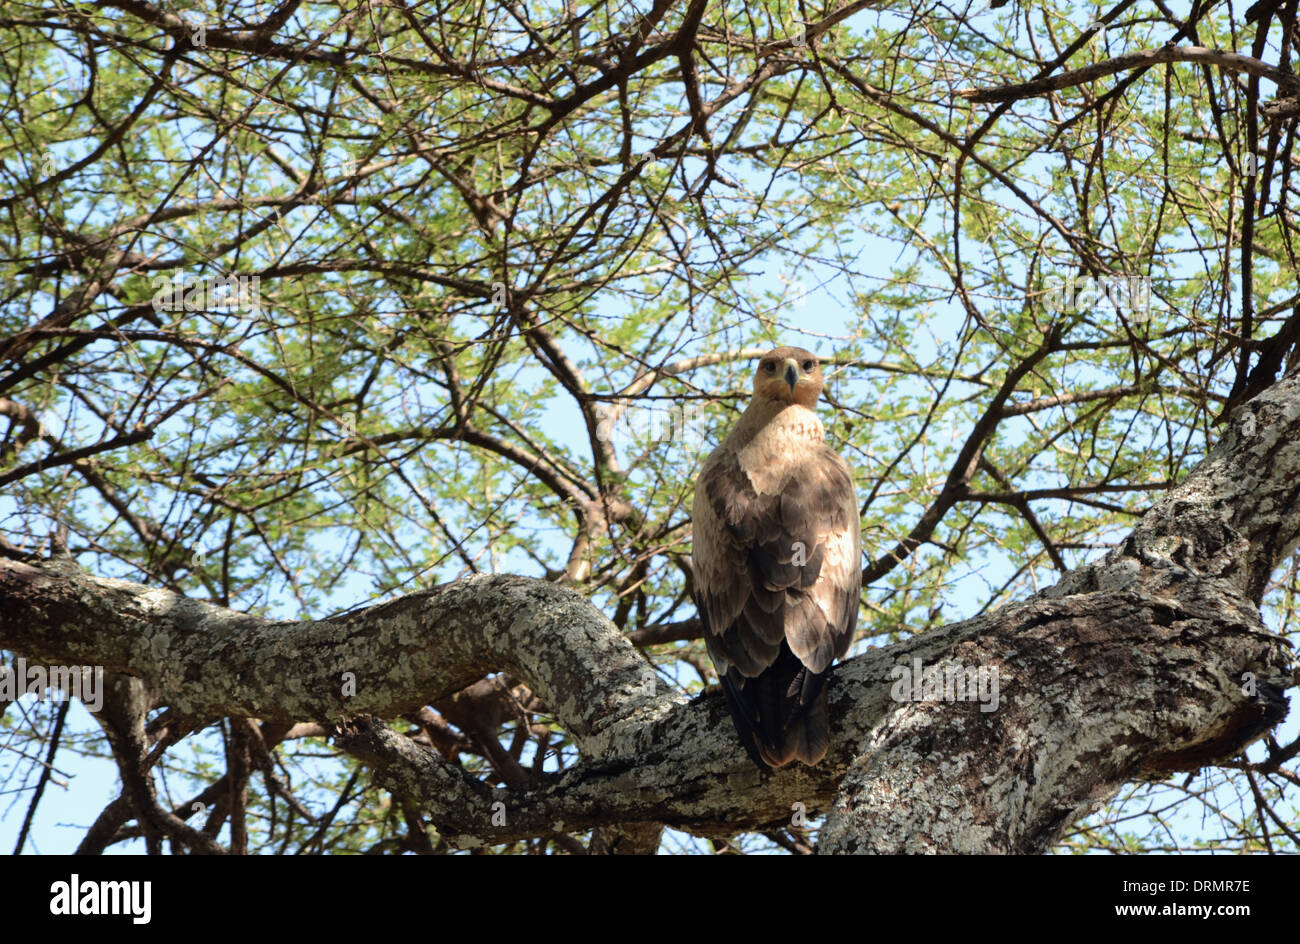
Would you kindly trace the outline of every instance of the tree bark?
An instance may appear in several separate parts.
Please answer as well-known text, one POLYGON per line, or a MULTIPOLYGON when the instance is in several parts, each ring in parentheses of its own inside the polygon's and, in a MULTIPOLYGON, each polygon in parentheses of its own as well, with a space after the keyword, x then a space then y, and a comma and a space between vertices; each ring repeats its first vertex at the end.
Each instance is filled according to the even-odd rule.
POLYGON ((544 581, 509 575, 477 576, 331 619, 295 622, 264 620, 123 581, 94 577, 53 565, 0 561, 0 645, 36 661, 97 665, 141 679, 156 698, 194 726, 230 714, 286 723, 313 720, 335 725, 337 744, 371 765, 379 782, 426 814, 449 842, 462 848, 595 828, 592 851, 650 851, 664 825, 704 835, 729 835, 789 821, 793 812, 830 810, 821 839, 822 852, 1043 852, 1075 821, 1111 797, 1124 782, 1191 770, 1233 756, 1286 716, 1285 690, 1297 684, 1284 643, 1264 628, 1258 607, 1270 575, 1300 539, 1300 386, 1293 375, 1238 409, 1211 454, 1147 513, 1132 533, 1100 562, 1071 572, 1056 586, 1015 605, 852 658, 835 669, 829 687, 833 746, 824 763, 761 776, 740 748, 719 692, 687 700, 667 687, 623 634, 581 595, 544 581), (507 672, 541 697, 581 752, 582 762, 558 773, 495 790, 375 719, 403 714, 455 692, 492 672, 507 672), (925 667, 965 666, 997 671, 998 707, 985 712, 978 701, 894 700, 892 669, 919 659, 925 667))

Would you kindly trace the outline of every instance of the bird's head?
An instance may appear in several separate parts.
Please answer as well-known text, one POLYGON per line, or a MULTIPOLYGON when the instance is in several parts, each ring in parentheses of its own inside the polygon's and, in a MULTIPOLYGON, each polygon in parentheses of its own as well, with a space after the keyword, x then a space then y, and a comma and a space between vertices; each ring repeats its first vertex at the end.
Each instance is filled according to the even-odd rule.
POLYGON ((781 347, 765 353, 760 360, 755 374, 753 388, 756 396, 772 400, 799 404, 809 408, 814 408, 822 389, 823 379, 818 357, 805 349, 793 347, 781 347))

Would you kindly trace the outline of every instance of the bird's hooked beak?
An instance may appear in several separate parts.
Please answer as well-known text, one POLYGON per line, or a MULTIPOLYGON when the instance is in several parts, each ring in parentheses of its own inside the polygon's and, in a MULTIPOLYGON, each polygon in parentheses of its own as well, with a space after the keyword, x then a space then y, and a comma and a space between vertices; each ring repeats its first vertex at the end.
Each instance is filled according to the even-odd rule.
POLYGON ((798 379, 798 366, 796 360, 792 358, 787 358, 784 362, 784 371, 783 378, 793 392, 796 386, 798 379))

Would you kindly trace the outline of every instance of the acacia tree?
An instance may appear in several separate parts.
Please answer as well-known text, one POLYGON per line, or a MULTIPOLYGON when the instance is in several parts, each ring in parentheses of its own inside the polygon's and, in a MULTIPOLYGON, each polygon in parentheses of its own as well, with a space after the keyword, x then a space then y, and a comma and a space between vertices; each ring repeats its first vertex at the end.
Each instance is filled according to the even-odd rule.
POLYGON ((142 839, 149 851, 601 851, 772 846, 809 852, 818 812, 821 851, 1221 848, 1295 852, 1298 739, 1284 736, 1300 530, 1300 380, 1289 367, 1300 330, 1290 198, 1300 89, 1290 72, 1296 2, 1197 3, 1189 10, 1000 5, 980 13, 922 4, 538 5, 216 3, 197 12, 126 0, 97 7, 3 4, 1 411, 11 422, 0 449, 0 646, 32 663, 103 666, 106 702, 83 725, 64 702, 1 703, 22 850, 53 778, 70 754, 110 756, 119 771, 112 801, 84 812, 80 852, 142 839), (832 749, 824 764, 760 776, 739 746, 707 663, 690 594, 690 496, 699 461, 744 406, 748 359, 779 340, 816 348, 835 369, 823 402, 828 434, 856 471, 865 543, 862 642, 831 680, 832 749), (996 670, 999 704, 896 699, 890 672, 913 662, 996 670))

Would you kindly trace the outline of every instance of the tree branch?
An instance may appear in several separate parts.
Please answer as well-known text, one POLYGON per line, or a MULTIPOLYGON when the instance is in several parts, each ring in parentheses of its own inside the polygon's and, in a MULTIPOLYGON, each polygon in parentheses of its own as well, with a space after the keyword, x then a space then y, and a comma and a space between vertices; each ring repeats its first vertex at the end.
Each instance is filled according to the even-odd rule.
POLYGON ((1077 69, 1023 83, 988 89, 965 89, 957 91, 958 95, 974 103, 998 103, 1039 96, 1122 72, 1145 68, 1161 63, 1182 62, 1206 63, 1232 72, 1243 73, 1273 81, 1282 89, 1292 92, 1300 91, 1300 80, 1291 74, 1252 57, 1233 52, 1197 46, 1166 46, 1161 48, 1130 53, 1077 69))

